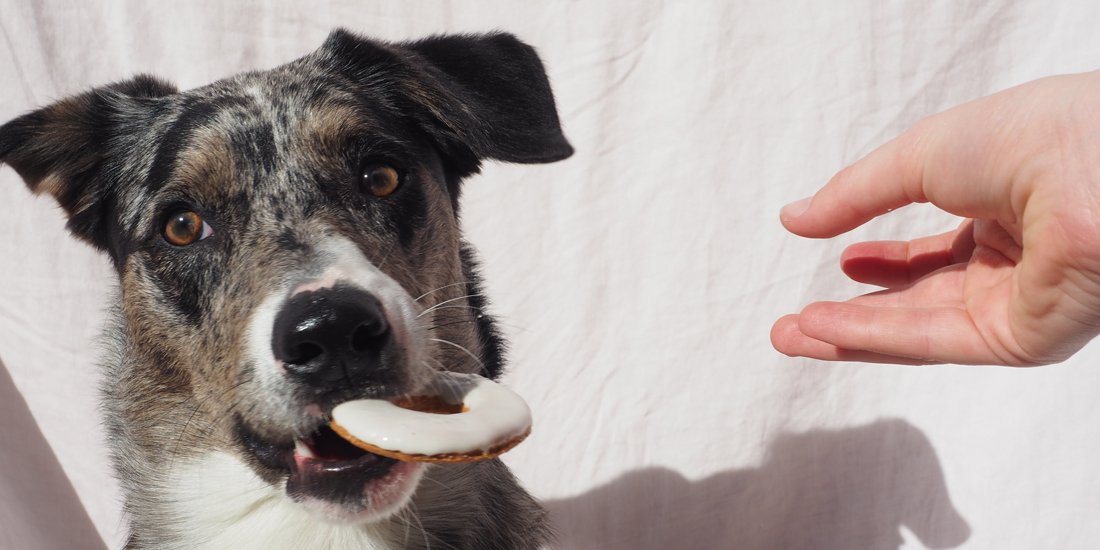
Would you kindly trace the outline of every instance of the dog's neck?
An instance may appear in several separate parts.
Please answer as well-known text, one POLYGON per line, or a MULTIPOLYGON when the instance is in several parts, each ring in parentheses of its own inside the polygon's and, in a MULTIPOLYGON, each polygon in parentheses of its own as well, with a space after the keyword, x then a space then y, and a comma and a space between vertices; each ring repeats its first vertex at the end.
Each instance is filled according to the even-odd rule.
POLYGON ((215 451, 187 463, 174 467, 165 480, 164 504, 173 521, 169 522, 172 533, 165 533, 171 541, 157 542, 157 548, 188 549, 205 548, 326 549, 361 548, 367 550, 384 550, 421 547, 413 533, 417 527, 411 527, 408 542, 393 533, 393 524, 401 522, 400 516, 393 521, 370 525, 335 525, 322 522, 288 499, 284 492, 263 481, 247 466, 230 454, 215 451))

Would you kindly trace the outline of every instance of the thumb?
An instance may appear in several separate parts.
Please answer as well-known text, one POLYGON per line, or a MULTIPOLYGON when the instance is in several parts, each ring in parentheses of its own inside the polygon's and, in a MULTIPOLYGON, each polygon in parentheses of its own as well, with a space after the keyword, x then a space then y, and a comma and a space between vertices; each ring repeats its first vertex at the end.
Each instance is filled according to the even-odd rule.
POLYGON ((878 216, 910 203, 927 201, 922 188, 924 176, 924 154, 929 136, 925 126, 919 125, 877 149, 837 174, 813 196, 794 202, 783 207, 780 213, 781 223, 790 231, 804 237, 823 238, 832 237, 855 228, 878 216))

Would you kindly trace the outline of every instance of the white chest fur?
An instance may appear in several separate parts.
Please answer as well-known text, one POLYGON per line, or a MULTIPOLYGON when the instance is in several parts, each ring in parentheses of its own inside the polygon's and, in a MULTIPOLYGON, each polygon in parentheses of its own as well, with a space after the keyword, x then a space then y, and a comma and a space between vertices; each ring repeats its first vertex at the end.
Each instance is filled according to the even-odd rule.
POLYGON ((174 549, 285 549, 308 550, 343 549, 388 550, 401 547, 387 542, 378 528, 368 525, 335 525, 322 522, 286 497, 285 492, 266 483, 244 464, 227 453, 213 452, 199 460, 177 465, 169 475, 167 491, 172 525, 161 526, 174 532, 180 542, 174 549))

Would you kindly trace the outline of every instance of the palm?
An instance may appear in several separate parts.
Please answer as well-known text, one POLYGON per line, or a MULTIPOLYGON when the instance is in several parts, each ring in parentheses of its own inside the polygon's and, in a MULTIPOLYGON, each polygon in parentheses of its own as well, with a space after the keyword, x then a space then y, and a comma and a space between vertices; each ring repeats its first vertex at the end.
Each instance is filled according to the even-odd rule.
POLYGON ((851 299, 850 304, 872 308, 872 315, 890 315, 885 311, 902 312, 917 319, 897 326, 903 329, 887 337, 908 346, 897 349, 880 349, 883 353, 894 352, 911 359, 934 361, 943 354, 939 347, 952 347, 952 353, 965 355, 960 362, 992 362, 1018 364, 1035 362, 1021 342, 1029 339, 1013 324, 1010 314, 1019 257, 1012 248, 1001 246, 1008 234, 998 224, 975 224, 970 219, 958 229, 940 236, 905 244, 906 249, 916 248, 918 252, 903 260, 890 257, 900 243, 862 243, 846 251, 843 267, 853 279, 872 284, 880 284, 889 288, 851 299), (932 323, 921 323, 919 319, 935 319, 932 323), (930 245, 938 245, 938 249, 925 249, 930 245))
MULTIPOLYGON (((1069 276, 1058 271, 1068 261, 1053 245, 1024 253, 1019 230, 995 222, 968 220, 954 231, 909 242, 868 242, 851 246, 843 255, 842 268, 852 279, 887 288, 840 303, 814 303, 803 312, 803 333, 831 344, 818 344, 816 357, 877 362, 912 363, 954 362, 975 364, 1034 365, 1063 360, 1077 350, 1093 333, 1088 324, 1075 321, 1099 307, 1063 297, 1096 296, 1079 283, 1085 274, 1076 272, 1069 276)), ((1046 234, 1035 241, 1050 242, 1054 238, 1046 234)))

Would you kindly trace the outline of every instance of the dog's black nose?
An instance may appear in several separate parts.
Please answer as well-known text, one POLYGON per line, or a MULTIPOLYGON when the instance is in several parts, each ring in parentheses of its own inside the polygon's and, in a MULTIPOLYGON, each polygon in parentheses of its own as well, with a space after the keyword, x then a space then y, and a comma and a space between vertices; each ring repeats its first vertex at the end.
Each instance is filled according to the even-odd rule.
POLYGON ((306 383, 321 388, 335 387, 344 385, 353 386, 367 382, 384 382, 386 378, 381 356, 392 334, 378 299, 363 290, 338 286, 336 287, 299 293, 287 302, 275 320, 272 345, 275 357, 284 363, 288 373, 306 383))

